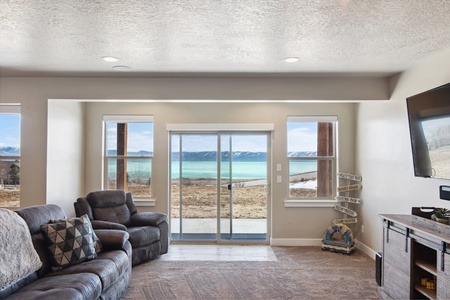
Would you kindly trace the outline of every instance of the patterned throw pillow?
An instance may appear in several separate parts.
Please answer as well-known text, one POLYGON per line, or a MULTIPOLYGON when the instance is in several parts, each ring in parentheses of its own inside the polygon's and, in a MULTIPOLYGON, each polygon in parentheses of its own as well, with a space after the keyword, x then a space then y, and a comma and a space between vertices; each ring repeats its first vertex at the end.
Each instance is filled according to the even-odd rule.
POLYGON ((95 258, 97 255, 95 244, 98 244, 98 248, 101 249, 100 242, 93 231, 92 226, 87 215, 84 215, 79 218, 75 218, 66 220, 51 220, 52 223, 40 226, 48 249, 51 253, 51 257, 52 271, 58 271, 62 269, 81 262, 95 258))

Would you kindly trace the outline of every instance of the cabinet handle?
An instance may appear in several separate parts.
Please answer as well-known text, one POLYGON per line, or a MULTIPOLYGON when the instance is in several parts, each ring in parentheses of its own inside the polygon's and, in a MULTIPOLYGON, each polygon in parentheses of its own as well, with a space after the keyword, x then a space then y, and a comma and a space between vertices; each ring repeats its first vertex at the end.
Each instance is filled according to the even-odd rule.
POLYGON ((406 228, 405 233, 405 252, 408 252, 408 241, 410 230, 409 228, 406 228))
POLYGON ((386 227, 386 243, 389 243, 389 235, 390 221, 385 220, 383 224, 384 226, 385 229, 386 227))
POLYGON ((445 266, 444 268, 445 264, 444 260, 445 258, 445 254, 447 247, 447 243, 443 241, 441 241, 441 271, 444 272, 445 266))

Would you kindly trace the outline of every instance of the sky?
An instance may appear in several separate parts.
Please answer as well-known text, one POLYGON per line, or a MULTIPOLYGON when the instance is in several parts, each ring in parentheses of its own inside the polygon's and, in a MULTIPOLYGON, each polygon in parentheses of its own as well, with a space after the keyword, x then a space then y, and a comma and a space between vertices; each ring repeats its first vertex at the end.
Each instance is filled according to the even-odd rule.
POLYGON ((20 148, 20 114, 6 114, 2 113, 0 116, 0 147, 13 147, 20 148))
MULTIPOLYGON (((267 139, 266 135, 244 135, 234 134, 232 137, 232 151, 267 152, 267 139)), ((197 135, 193 135, 183 136, 183 147, 182 152, 188 152, 213 151, 217 150, 217 135, 197 135)), ((222 138, 221 143, 221 147, 222 151, 229 151, 230 143, 229 135, 221 135, 222 138)), ((172 137, 172 149, 177 152, 179 148, 179 134, 172 137)))
POLYGON ((317 151, 317 122, 288 122, 288 153, 292 152, 296 152, 317 151))
MULTIPOLYGON (((288 122, 288 152, 313 151, 317 151, 317 122, 288 122)), ((138 123, 130 122, 128 125, 128 151, 135 152, 142 150, 153 151, 153 123, 138 123)), ((265 135, 252 134, 241 134, 237 133, 232 136, 233 151, 267 152, 267 143, 265 135)), ((217 139, 216 135, 211 135, 191 134, 193 135, 183 136, 183 152, 217 151, 217 139)), ((116 123, 108 123, 107 127, 108 139, 108 149, 116 149, 116 123)), ((225 152, 229 147, 229 135, 222 135, 221 147, 225 152)), ((179 138, 177 136, 172 138, 172 149, 179 149, 179 138)))
MULTIPOLYGON (((128 140, 127 151, 132 152, 137 152, 143 150, 153 152, 153 123, 149 122, 148 123, 128 122, 128 140)), ((117 130, 117 123, 111 122, 107 122, 107 139, 108 137, 107 148, 109 150, 116 150, 117 130)))
MULTIPOLYGON (((303 151, 317 151, 317 123, 313 122, 288 122, 288 152, 303 151)), ((134 152, 142 150, 153 151, 153 123, 140 123, 130 122, 128 125, 128 151, 134 152)), ((15 147, 20 147, 20 115, 14 114, 0 114, 0 147, 4 147, 8 146, 15 147)), ((238 135, 233 135, 233 151, 265 152, 267 150, 266 137, 263 135, 238 135)), ((212 135, 191 135, 183 139, 183 151, 215 151, 217 146, 216 136, 212 135)), ((116 139, 116 128, 115 123, 108 123, 107 131, 108 141, 108 149, 115 149, 116 139)), ((229 136, 222 136, 222 149, 229 148, 229 136)), ((178 139, 173 139, 172 142, 173 149, 178 149, 178 139)))

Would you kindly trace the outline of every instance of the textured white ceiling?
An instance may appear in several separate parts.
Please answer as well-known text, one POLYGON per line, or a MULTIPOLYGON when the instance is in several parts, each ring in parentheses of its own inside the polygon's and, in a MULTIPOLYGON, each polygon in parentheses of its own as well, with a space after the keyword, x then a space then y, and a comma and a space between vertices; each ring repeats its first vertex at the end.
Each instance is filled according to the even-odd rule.
POLYGON ((144 76, 212 74, 230 75, 282 75, 312 73, 351 73, 390 74, 404 70, 433 53, 450 47, 450 0, 218 0, 168 0, 162 1, 134 0, 0 0, 0 76, 30 75, 117 76, 118 72, 112 70, 113 65, 125 65, 132 68, 131 72, 119 74, 123 76, 144 76), (101 56, 115 56, 121 60, 116 63, 108 63, 101 60, 101 56), (285 63, 282 59, 290 56, 300 57, 300 61, 292 64, 285 63))

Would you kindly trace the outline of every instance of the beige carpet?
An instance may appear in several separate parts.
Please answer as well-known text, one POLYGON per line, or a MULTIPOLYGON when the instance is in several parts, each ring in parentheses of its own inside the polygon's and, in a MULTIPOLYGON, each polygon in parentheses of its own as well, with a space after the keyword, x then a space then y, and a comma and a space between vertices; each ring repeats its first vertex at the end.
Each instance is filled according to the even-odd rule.
POLYGON ((166 261, 156 260, 137 266, 133 269, 132 281, 127 291, 122 299, 150 299, 154 300, 167 299, 302 299, 381 299, 377 294, 377 286, 375 280, 374 260, 357 250, 353 255, 347 255, 325 251, 318 247, 272 247, 278 261, 259 262, 251 261, 244 262, 234 261, 230 262, 194 261, 166 261))

